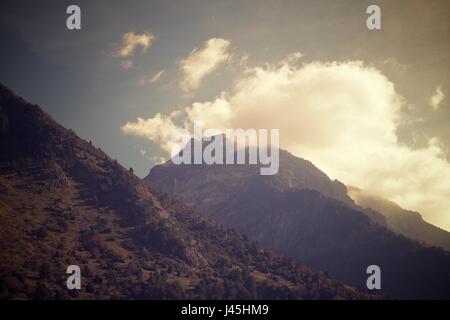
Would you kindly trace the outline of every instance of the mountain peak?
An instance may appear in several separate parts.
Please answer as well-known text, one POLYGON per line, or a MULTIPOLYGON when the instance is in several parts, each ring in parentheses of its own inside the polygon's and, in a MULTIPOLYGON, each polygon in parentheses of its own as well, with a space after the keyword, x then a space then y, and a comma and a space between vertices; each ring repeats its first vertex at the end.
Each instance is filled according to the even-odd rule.
MULTIPOLYGON (((198 172, 203 171, 207 174, 209 178, 223 185, 232 185, 235 183, 241 183, 243 179, 234 179, 238 176, 247 177, 258 180, 270 187, 275 191, 299 190, 308 189, 317 191, 329 197, 343 202, 354 207, 354 202, 347 194, 347 189, 345 185, 338 180, 332 180, 311 162, 293 155, 289 152, 280 148, 279 151, 279 171, 276 175, 270 176, 261 176, 259 169, 261 164, 218 164, 208 165, 204 163, 200 165, 195 165, 184 164, 176 165, 170 160, 164 164, 155 166, 151 169, 149 175, 143 179, 149 182, 152 178, 165 180, 164 187, 176 181, 176 176, 182 176, 185 180, 189 175, 193 180, 198 172), (162 169, 166 169, 170 168, 170 171, 162 169)), ((249 147, 245 148, 246 159, 248 159, 249 147)), ((193 148, 193 143, 189 143, 183 150, 188 147, 193 148)), ((211 142, 202 142, 205 147, 211 142)), ((237 153, 235 150, 235 159, 237 153)))

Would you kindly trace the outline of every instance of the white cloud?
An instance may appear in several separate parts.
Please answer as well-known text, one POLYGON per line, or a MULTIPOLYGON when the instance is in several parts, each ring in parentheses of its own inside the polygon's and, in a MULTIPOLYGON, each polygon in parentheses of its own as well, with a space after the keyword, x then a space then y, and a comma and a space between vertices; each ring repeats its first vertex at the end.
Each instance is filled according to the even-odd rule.
POLYGON ((119 57, 124 58, 132 56, 137 46, 141 46, 144 53, 149 48, 155 39, 154 35, 151 33, 147 33, 137 34, 134 32, 126 32, 122 37, 122 42, 120 48, 115 52, 115 56, 119 57))
POLYGON ((282 64, 293 64, 297 62, 299 60, 304 57, 304 55, 303 53, 298 51, 290 54, 283 60, 282 59, 282 64))
POLYGON ((135 66, 132 57, 135 51, 138 46, 142 47, 142 51, 145 53, 152 44, 155 39, 154 35, 151 33, 147 33, 137 34, 133 31, 125 33, 122 37, 122 41, 119 48, 115 50, 112 54, 113 57, 121 58, 120 65, 123 69, 129 69, 135 66))
MULTIPOLYGON (((356 186, 396 202, 406 208, 419 211, 431 222, 450 230, 450 163, 445 160, 443 149, 438 138, 430 138, 427 146, 420 149, 413 149, 400 143, 397 138, 396 132, 401 120, 400 110, 405 104, 404 99, 396 92, 393 84, 381 72, 358 61, 346 62, 313 62, 298 66, 292 63, 292 59, 285 59, 281 63, 244 70, 232 93, 223 93, 213 101, 197 102, 177 113, 178 117, 184 117, 183 126, 189 129, 193 121, 202 121, 207 128, 280 128, 280 146, 299 156, 310 160, 332 177, 340 180, 347 184, 356 186)), ((158 114, 152 119, 139 121, 126 125, 135 126, 136 130, 128 133, 144 136, 162 145, 165 150, 169 150, 170 134, 162 134, 153 123, 165 122, 170 130, 176 127, 174 114, 163 116, 158 114)))
POLYGON ((195 48, 188 56, 180 61, 179 65, 182 75, 182 79, 180 83, 180 87, 185 93, 189 93, 199 87, 202 80, 230 58, 230 53, 227 52, 230 45, 230 41, 219 38, 212 38, 205 42, 203 47, 199 49, 195 48))
POLYGON ((159 80, 165 72, 164 70, 161 70, 153 76, 150 80, 151 83, 155 83, 159 81, 159 80))
POLYGON ((168 153, 175 148, 180 147, 175 143, 171 141, 171 137, 172 133, 177 128, 171 119, 174 117, 174 113, 168 116, 161 115, 159 112, 153 118, 145 120, 141 118, 137 118, 136 122, 129 122, 122 126, 121 129, 123 133, 130 135, 140 136, 159 144, 161 148, 168 152, 168 153))
POLYGON ((429 103, 433 110, 436 111, 439 109, 445 97, 444 93, 442 91, 442 86, 437 86, 435 90, 435 92, 431 98, 430 97, 429 103))
POLYGON ((149 84, 154 84, 158 82, 164 74, 165 72, 165 70, 160 70, 155 74, 149 77, 140 77, 138 81, 139 85, 143 86, 149 84))

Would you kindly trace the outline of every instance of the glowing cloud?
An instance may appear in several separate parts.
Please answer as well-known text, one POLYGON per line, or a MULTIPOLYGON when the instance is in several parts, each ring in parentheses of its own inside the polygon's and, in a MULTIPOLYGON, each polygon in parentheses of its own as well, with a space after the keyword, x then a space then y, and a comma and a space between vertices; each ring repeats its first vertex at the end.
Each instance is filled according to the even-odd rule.
POLYGON ((153 76, 150 80, 151 83, 155 83, 159 81, 159 80, 165 72, 164 70, 161 70, 153 76))
POLYGON ((164 74, 165 72, 165 70, 160 70, 155 74, 149 77, 144 76, 139 78, 138 83, 142 86, 149 84, 154 84, 158 82, 164 74))
POLYGON ((144 53, 148 49, 155 39, 154 34, 150 33, 137 34, 133 32, 126 32, 122 37, 122 42, 121 47, 115 52, 115 56, 125 58, 131 56, 134 52, 137 46, 141 46, 144 53))
POLYGON ((439 109, 445 97, 444 93, 442 91, 442 86, 438 86, 437 88, 436 86, 435 92, 431 98, 430 97, 429 103, 433 110, 435 111, 439 109))
POLYGON ((195 48, 187 57, 178 62, 182 75, 182 79, 180 85, 181 88, 186 94, 196 89, 200 86, 202 80, 230 58, 230 54, 227 52, 231 41, 219 38, 212 38, 205 42, 203 47, 199 49, 195 48))
POLYGON ((129 122, 121 127, 122 132, 129 135, 141 136, 160 145, 162 149, 163 149, 169 153, 173 148, 177 148, 181 149, 182 146, 179 146, 175 143, 171 141, 172 132, 174 132, 177 127, 176 127, 171 118, 173 114, 169 116, 162 116, 159 112, 153 118, 145 120, 141 118, 137 118, 136 122, 129 122))
MULTIPOLYGON (((342 62, 313 62, 298 66, 293 63, 301 56, 297 55, 272 65, 268 64, 244 70, 232 93, 223 93, 213 101, 197 102, 177 112, 177 117, 184 117, 183 126, 188 129, 194 121, 202 121, 206 127, 219 128, 280 128, 280 146, 299 156, 310 160, 332 177, 398 203, 403 207, 421 212, 426 219, 450 231, 450 163, 445 160, 443 149, 437 137, 430 137, 427 147, 415 150, 398 142, 396 131, 401 121, 401 110, 405 103, 404 99, 396 92, 393 84, 381 72, 358 61, 342 62)), ((145 137, 160 144, 166 151, 170 141, 170 135, 164 130, 157 130, 160 121, 173 129, 175 116, 157 114, 154 118, 126 124, 127 128, 136 128, 124 132, 145 137)))

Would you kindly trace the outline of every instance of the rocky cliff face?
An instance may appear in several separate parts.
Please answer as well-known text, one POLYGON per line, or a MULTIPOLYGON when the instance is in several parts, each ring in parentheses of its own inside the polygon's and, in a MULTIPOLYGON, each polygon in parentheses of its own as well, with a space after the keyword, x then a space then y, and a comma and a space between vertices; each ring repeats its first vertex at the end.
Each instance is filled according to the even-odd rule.
POLYGON ((366 215, 374 222, 382 226, 386 226, 385 217, 374 210, 358 206, 347 194, 347 187, 341 182, 337 180, 332 180, 309 161, 296 157, 284 150, 280 150, 280 168, 278 174, 269 176, 260 177, 260 165, 219 165, 209 166, 204 164, 200 165, 176 165, 169 161, 164 164, 153 167, 150 173, 144 180, 148 181, 152 179, 157 182, 162 191, 177 197, 185 203, 196 207, 202 210, 206 209, 206 202, 222 198, 227 192, 232 193, 238 188, 246 187, 249 182, 256 179, 275 192, 281 192, 297 190, 314 190, 329 198, 342 202, 366 215), (207 197, 200 196, 203 194, 207 195, 207 197))

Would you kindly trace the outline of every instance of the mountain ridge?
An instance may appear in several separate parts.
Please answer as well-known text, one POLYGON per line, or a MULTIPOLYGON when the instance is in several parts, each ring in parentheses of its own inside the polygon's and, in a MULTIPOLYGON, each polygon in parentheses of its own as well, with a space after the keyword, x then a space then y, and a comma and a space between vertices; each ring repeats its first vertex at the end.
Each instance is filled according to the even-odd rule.
POLYGON ((343 284, 320 272, 316 272, 285 256, 274 253, 182 205, 151 187, 90 143, 80 138, 72 131, 65 129, 39 107, 26 102, 0 83, 0 199, 0 298, 69 299, 73 298, 92 299, 182 299, 186 298, 203 299, 256 299, 367 299, 375 296, 343 284), (65 286, 67 265, 80 265, 82 276, 82 290, 68 290, 65 286))
POLYGON ((421 241, 427 244, 441 247, 450 252, 450 232, 442 229, 432 224, 425 221, 420 213, 413 211, 404 209, 394 202, 368 194, 357 188, 353 187, 348 189, 351 196, 359 206, 368 208, 376 211, 382 214, 386 219, 386 226, 392 231, 418 241, 421 241))
POLYGON ((169 161, 163 165, 153 167, 145 180, 150 184, 213 218, 226 226, 231 227, 274 250, 285 253, 302 261, 313 268, 328 272, 337 279, 353 285, 360 285, 364 283, 366 266, 373 264, 380 265, 383 275, 383 294, 399 298, 450 298, 450 257, 448 253, 439 248, 429 247, 388 230, 385 224, 385 219, 379 212, 356 205, 347 194, 345 185, 329 179, 324 173, 316 172, 317 168, 308 161, 298 158, 280 150, 280 170, 276 176, 260 176, 257 165, 174 165, 169 161))

